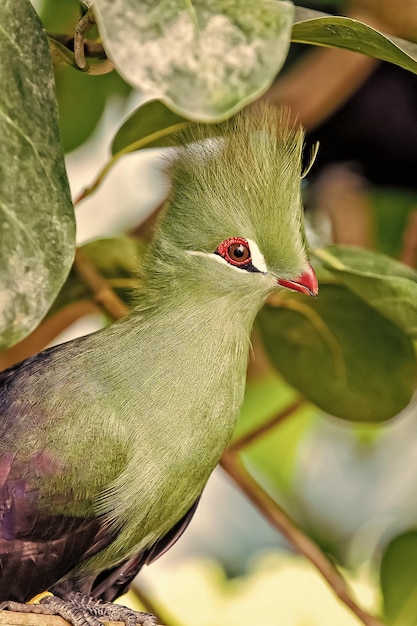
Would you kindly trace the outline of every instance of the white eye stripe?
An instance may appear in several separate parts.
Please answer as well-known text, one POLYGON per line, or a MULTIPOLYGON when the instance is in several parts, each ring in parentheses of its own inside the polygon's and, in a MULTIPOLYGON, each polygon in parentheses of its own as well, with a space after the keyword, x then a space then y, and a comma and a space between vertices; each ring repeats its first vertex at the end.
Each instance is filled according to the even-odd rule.
POLYGON ((264 273, 268 273, 268 269, 263 255, 258 246, 255 242, 249 239, 245 239, 248 241, 251 253, 252 263, 260 272, 264 273))
MULTIPOLYGON (((266 274, 268 273, 268 269, 263 255, 260 250, 257 244, 253 241, 251 239, 245 238, 249 245, 251 253, 251 257, 253 266, 260 272, 266 274)), ((235 266, 230 264, 223 258, 217 254, 213 253, 206 253, 198 251, 187 251, 189 255, 198 256, 202 256, 211 257, 222 263, 226 263, 230 267, 235 270, 240 272, 244 267, 235 266)))

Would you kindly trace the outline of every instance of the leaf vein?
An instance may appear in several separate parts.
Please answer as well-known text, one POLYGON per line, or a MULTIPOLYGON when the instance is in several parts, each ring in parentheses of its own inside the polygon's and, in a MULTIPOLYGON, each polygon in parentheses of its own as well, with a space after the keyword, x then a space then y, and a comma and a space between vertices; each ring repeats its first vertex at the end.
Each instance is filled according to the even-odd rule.
POLYGON ((22 233, 25 234, 28 240, 31 241, 34 246, 41 251, 42 251, 40 244, 26 228, 23 223, 18 220, 14 212, 10 210, 8 206, 0 200, 0 207, 10 220, 16 223, 22 233))
POLYGON ((50 184, 51 188, 54 189, 55 187, 53 180, 51 178, 50 173, 45 166, 43 160, 40 155, 34 143, 19 127, 11 118, 0 109, 0 115, 9 125, 13 127, 16 131, 31 147, 33 151, 36 158, 37 159, 46 178, 50 184))

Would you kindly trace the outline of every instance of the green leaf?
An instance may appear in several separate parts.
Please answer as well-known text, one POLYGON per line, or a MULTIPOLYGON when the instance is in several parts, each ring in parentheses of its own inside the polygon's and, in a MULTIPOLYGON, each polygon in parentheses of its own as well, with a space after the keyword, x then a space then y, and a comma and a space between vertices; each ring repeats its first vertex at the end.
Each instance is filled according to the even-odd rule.
POLYGON ((265 306, 258 318, 266 350, 273 364, 286 380, 320 408, 333 415, 352 421, 383 421, 397 414, 410 401, 414 388, 416 365, 412 342, 400 329, 344 287, 319 281, 321 285, 319 297, 315 300, 301 296, 281 294, 281 307, 265 306))
POLYGON ((0 28, 0 80, 2 87, 0 94, 0 179, 2 183, 2 194, 0 202, 0 291, 1 295, 0 348, 11 346, 27 335, 45 315, 63 283, 71 266, 75 245, 75 227, 73 211, 60 141, 53 75, 47 40, 41 24, 29 0, 0 0, 1 23, 0 28))
POLYGON ((315 251, 314 256, 319 259, 326 269, 335 275, 337 279, 369 305, 398 326, 413 338, 417 338, 417 271, 381 253, 365 250, 361 248, 350 246, 330 246, 325 249, 315 251))
POLYGON ((415 626, 417 619, 417 530, 412 530, 396 537, 392 540, 385 550, 382 559, 380 573, 381 589, 383 594, 385 614, 388 622, 391 626, 415 626))
POLYGON ((121 75, 133 86, 139 88, 150 96, 162 100, 178 114, 194 120, 209 121, 224 119, 258 97, 268 88, 284 63, 287 55, 294 12, 293 3, 285 1, 254 0, 172 0, 168 3, 163 0, 96 0, 94 8, 104 47, 121 75))
POLYGON ((93 132, 104 110, 108 98, 113 95, 125 97, 131 88, 114 72, 108 74, 92 76, 71 67, 66 66, 57 68, 56 73, 56 85, 60 116, 61 137, 65 152, 73 150, 83 143, 93 132))
POLYGON ((40 16, 45 28, 47 32, 58 33, 69 32, 74 31, 76 23, 80 16, 80 4, 78 0, 59 0, 58 4, 56 0, 42 0, 41 7, 40 16))
POLYGON ((125 153, 144 148, 157 147, 164 147, 173 145, 172 134, 176 132, 189 123, 185 118, 173 112, 157 99, 146 103, 135 110, 119 129, 114 138, 112 144, 112 154, 115 155, 121 152, 125 153))
POLYGON ((351 18, 329 15, 313 10, 297 6, 291 38, 293 42, 340 48, 362 53, 397 65, 417 74, 417 44, 402 39, 391 35, 386 35, 367 25, 351 18))

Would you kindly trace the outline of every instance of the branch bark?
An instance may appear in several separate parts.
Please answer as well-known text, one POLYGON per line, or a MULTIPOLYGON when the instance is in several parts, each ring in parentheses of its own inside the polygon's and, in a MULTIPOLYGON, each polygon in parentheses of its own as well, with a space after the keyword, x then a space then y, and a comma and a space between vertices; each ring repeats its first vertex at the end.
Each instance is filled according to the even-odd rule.
MULTIPOLYGON (((20 613, 5 610, 0 612, 0 626, 71 626, 71 624, 59 616, 53 616, 37 614, 20 613)), ((124 622, 102 622, 106 626, 125 626, 124 622)))
POLYGON ((264 422, 241 437, 235 440, 228 448, 228 453, 236 453, 257 440, 279 425, 286 419, 298 411, 303 406, 307 403, 303 398, 300 398, 275 415, 270 419, 264 422))
POLYGON ((47 319, 23 340, 0 353, 0 372, 23 360, 41 351, 62 332, 82 317, 91 314, 101 312, 99 308, 94 302, 86 301, 78 301, 70 304, 58 311, 52 316, 47 319))
POLYGON ((362 621, 365 626, 383 626, 383 622, 370 614, 359 606, 352 596, 345 579, 321 551, 317 545, 296 526, 279 506, 260 486, 245 469, 237 454, 228 450, 223 455, 220 465, 267 520, 287 539, 297 552, 303 555, 311 562, 344 604, 362 621))
POLYGON ((80 277, 91 290, 94 296, 95 301, 112 317, 116 320, 120 319, 128 315, 129 309, 116 294, 80 249, 77 249, 74 262, 75 268, 80 277))

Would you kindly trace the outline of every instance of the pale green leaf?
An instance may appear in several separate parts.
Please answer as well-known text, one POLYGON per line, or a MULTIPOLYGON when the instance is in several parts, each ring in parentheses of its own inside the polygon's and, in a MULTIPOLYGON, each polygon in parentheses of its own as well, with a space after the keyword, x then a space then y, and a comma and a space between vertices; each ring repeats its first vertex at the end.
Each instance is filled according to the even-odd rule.
POLYGON ((134 111, 118 130, 112 142, 112 154, 115 155, 122 152, 129 152, 143 148, 158 147, 163 147, 173 145, 172 140, 172 134, 178 131, 189 123, 185 118, 174 113, 161 102, 156 100, 145 103, 134 111))
POLYGON ((319 259, 326 269, 335 275, 337 279, 383 316, 392 321, 413 338, 417 338, 417 271, 381 253, 365 250, 361 248, 350 246, 330 246, 325 249, 315 251, 314 255, 319 259))
POLYGON ((282 298, 280 307, 265 306, 258 319, 266 350, 275 367, 297 390, 323 410, 333 415, 352 421, 383 421, 395 415, 408 404, 413 393, 416 369, 414 350, 410 338, 395 325, 385 318, 342 285, 327 284, 320 280, 320 293, 316 300, 294 294, 282 298))
POLYGON ((385 614, 388 622, 391 626, 414 626, 417 622, 417 530, 412 530, 394 538, 384 551, 380 569, 381 589, 383 594, 385 614))
POLYGON ((4 348, 14 344, 27 335, 45 315, 64 281, 71 266, 75 247, 75 228, 73 211, 60 143, 53 75, 47 40, 41 24, 29 0, 0 0, 0 82, 2 86, 0 93, 0 176, 2 192, 0 203, 0 347, 4 348))
POLYGON ((329 15, 313 10, 297 6, 291 38, 293 42, 340 48, 362 53, 400 66, 417 74, 417 44, 402 39, 391 35, 387 35, 359 21, 346 17, 329 15))
POLYGON ((131 84, 154 98, 161 99, 178 114, 198 121, 212 121, 226 118, 256 98, 268 88, 283 64, 287 55, 295 6, 291 2, 272 0, 173 0, 168 3, 162 0, 96 0, 94 7, 100 32, 107 54, 114 62, 118 72, 131 84))

